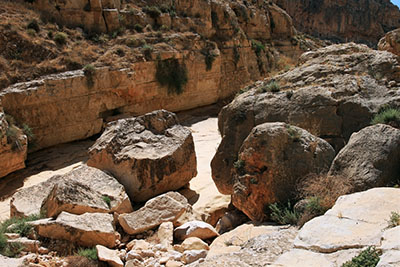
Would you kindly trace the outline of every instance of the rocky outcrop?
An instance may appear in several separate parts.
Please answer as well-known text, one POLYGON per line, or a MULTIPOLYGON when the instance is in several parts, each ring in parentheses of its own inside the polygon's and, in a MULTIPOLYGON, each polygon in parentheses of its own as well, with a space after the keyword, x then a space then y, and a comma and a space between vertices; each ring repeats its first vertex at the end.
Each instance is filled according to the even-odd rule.
MULTIPOLYGON (((325 141, 312 135, 308 132, 300 128, 283 123, 265 123, 255 127, 244 141, 239 152, 238 159, 235 163, 232 202, 236 207, 243 212, 251 219, 257 221, 262 221, 265 217, 265 207, 276 202, 286 203, 290 199, 294 197, 294 193, 297 187, 299 180, 307 175, 327 172, 335 155, 334 149, 325 141)), ((226 181, 226 184, 231 184, 231 181, 226 181)))
POLYGON ((340 266, 345 262, 358 255, 361 250, 374 245, 378 250, 382 250, 383 254, 377 266, 384 266, 384 262, 392 261, 392 264, 399 263, 398 259, 393 261, 393 257, 398 251, 398 247, 392 243, 392 238, 396 238, 399 229, 399 225, 393 228, 388 227, 392 212, 399 212, 398 203, 400 196, 400 190, 393 188, 375 188, 367 191, 344 196, 339 198, 333 208, 329 210, 322 216, 315 218, 304 225, 297 236, 293 244, 295 249, 284 254, 274 263, 286 266, 291 266, 297 262, 307 262, 307 266, 340 266))
POLYGON ((320 38, 326 38, 335 41, 347 42, 351 41, 365 43, 375 47, 380 38, 387 32, 399 27, 400 25, 400 12, 398 8, 388 0, 379 1, 377 0, 364 0, 360 1, 352 0, 339 1, 326 0, 316 1, 308 0, 304 1, 296 0, 274 0, 274 2, 284 9, 293 18, 294 24, 298 30, 308 33, 320 38))
POLYGON ((384 105, 399 105, 400 94, 399 87, 399 64, 396 56, 391 53, 373 50, 364 45, 348 44, 331 46, 303 54, 300 59, 302 64, 296 68, 266 81, 258 82, 248 91, 240 95, 232 102, 223 108, 219 115, 219 129, 223 138, 212 161, 212 173, 214 181, 221 193, 229 194, 233 193, 233 185, 232 180, 233 163, 237 161, 238 152, 244 140, 255 126, 263 123, 280 121, 303 128, 313 134, 326 140, 338 151, 343 147, 352 133, 369 125, 372 117, 384 105))
POLYGON ((84 0, 74 1, 70 0, 64 1, 56 1, 50 2, 46 0, 38 0, 36 1, 32 1, 35 9, 41 12, 44 19, 56 21, 61 24, 71 27, 81 27, 90 32, 112 32, 116 30, 121 26, 118 19, 119 13, 118 9, 121 7, 121 0, 89 0, 91 1, 84 0))
POLYGON ((67 240, 82 246, 91 247, 98 245, 102 245, 110 248, 115 247, 116 243, 120 238, 119 234, 115 230, 113 214, 97 213, 87 213, 80 215, 76 215, 65 212, 62 212, 55 220, 49 219, 40 220, 33 223, 36 231, 38 235, 46 238, 67 240))
POLYGON ((152 229, 160 225, 161 223, 170 221, 173 222, 177 220, 187 209, 189 205, 185 197, 175 192, 169 192, 162 195, 156 197, 146 202, 144 206, 138 210, 131 213, 122 214, 117 218, 120 224, 126 233, 131 234, 135 234, 144 232, 144 231, 152 229))
POLYGON ((129 196, 132 201, 142 202, 165 192, 176 190, 185 185, 197 174, 195 153, 193 139, 189 129, 180 125, 175 114, 163 110, 159 110, 132 119, 123 119, 110 123, 104 133, 89 150, 90 157, 87 164, 111 173, 123 184, 129 196))
POLYGON ((7 122, 5 113, 4 113, 0 100, 0 178, 8 174, 17 170, 25 168, 25 160, 27 156, 27 137, 18 127, 7 122))
POLYGON ((88 203, 85 195, 88 193, 93 196, 102 197, 98 201, 104 211, 111 211, 121 213, 130 212, 133 210, 129 199, 125 192, 124 187, 113 177, 97 169, 84 165, 63 175, 58 175, 53 177, 46 181, 34 186, 22 189, 14 194, 10 202, 10 213, 11 217, 17 216, 18 217, 23 216, 23 217, 40 213, 43 202, 48 198, 54 205, 46 211, 51 213, 51 216, 58 214, 66 207, 69 212, 73 212, 79 199, 81 205, 79 214, 88 210, 92 204, 88 203), (77 186, 85 192, 85 194, 75 194, 78 190, 72 190, 70 184, 77 186), (51 195, 51 192, 56 193, 64 188, 65 195, 59 195, 55 194, 51 195), (60 198, 65 200, 60 202, 55 201, 60 198), (108 204, 104 201, 106 197, 108 204), (65 180, 68 183, 64 184, 65 180))
POLYGON ((348 143, 338 154, 333 162, 329 174, 333 175, 346 177, 351 180, 354 187, 353 191, 360 191, 375 187, 391 185, 397 183, 398 176, 400 173, 399 158, 400 160, 400 130, 387 125, 379 124, 378 125, 370 126, 363 129, 356 133, 352 134, 348 143))
POLYGON ((231 231, 224 234, 215 239, 211 245, 207 257, 204 262, 195 264, 192 266, 236 266, 240 267, 255 266, 268 266, 283 253, 290 250, 294 239, 298 230, 294 227, 281 226, 261 225, 256 226, 252 224, 244 224, 231 231))
POLYGON ((397 55, 400 56, 400 28, 389 32, 383 37, 379 40, 378 47, 379 50, 385 50, 397 55))

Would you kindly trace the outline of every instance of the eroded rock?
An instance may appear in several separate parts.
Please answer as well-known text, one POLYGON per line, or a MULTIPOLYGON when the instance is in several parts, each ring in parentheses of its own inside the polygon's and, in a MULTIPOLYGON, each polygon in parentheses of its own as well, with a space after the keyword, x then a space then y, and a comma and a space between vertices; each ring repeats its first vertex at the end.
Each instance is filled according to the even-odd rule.
POLYGON ((111 248, 115 247, 116 241, 120 239, 120 235, 114 230, 114 220, 113 215, 102 213, 87 213, 80 215, 76 215, 65 212, 61 212, 59 216, 55 220, 49 219, 40 220, 33 223, 36 231, 40 236, 55 239, 60 239, 67 240, 82 246, 91 247, 98 245, 102 245, 111 248))
POLYGON ((215 229, 210 224, 200 221, 192 221, 185 223, 174 230, 174 237, 178 240, 185 240, 186 238, 193 237, 197 237, 204 240, 207 239, 213 238, 219 235, 215 229))
POLYGON ((90 157, 88 165, 110 172, 124 185, 132 201, 145 201, 164 192, 178 189, 186 184, 197 174, 196 165, 196 158, 192 136, 190 130, 183 126, 179 125, 176 115, 164 110, 159 110, 134 118, 120 120, 110 123, 103 134, 89 150, 90 157))
POLYGON ((293 197, 299 180, 307 175, 315 173, 323 173, 328 171, 335 154, 334 149, 324 140, 314 136, 305 130, 300 128, 283 123, 264 123, 253 128, 249 135, 242 144, 239 154, 238 160, 235 164, 234 177, 234 190, 232 196, 232 201, 236 208, 242 211, 251 219, 257 221, 262 221, 265 217, 265 207, 270 204, 277 202, 285 203, 293 197))
POLYGON ((124 264, 120 258, 117 250, 108 249, 108 248, 101 245, 96 245, 97 255, 99 260, 102 261, 107 262, 109 266, 114 267, 122 267, 125 265, 124 264))
POLYGON ((118 218, 119 222, 126 233, 131 234, 137 234, 156 227, 164 222, 175 221, 179 216, 183 214, 189 205, 185 197, 175 192, 169 192, 162 195, 156 197, 146 202, 144 206, 138 210, 131 213, 121 214, 118 218))
POLYGON ((400 167, 399 163, 400 155, 400 130, 387 125, 379 124, 378 125, 370 126, 363 129, 356 133, 352 134, 348 143, 338 154, 335 158, 329 172, 332 175, 347 177, 351 181, 354 186, 353 191, 360 191, 375 187, 384 186, 396 183, 400 172, 400 167))

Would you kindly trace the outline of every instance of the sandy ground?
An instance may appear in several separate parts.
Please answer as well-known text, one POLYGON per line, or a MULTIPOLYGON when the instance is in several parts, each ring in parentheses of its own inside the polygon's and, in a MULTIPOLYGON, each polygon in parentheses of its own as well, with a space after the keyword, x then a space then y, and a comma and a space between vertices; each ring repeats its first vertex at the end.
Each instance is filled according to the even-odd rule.
MULTIPOLYGON (((9 218, 9 203, 12 195, 16 190, 34 185, 44 181, 57 174, 63 174, 87 161, 87 149, 92 145, 94 141, 86 140, 57 146, 30 154, 26 164, 28 168, 18 171, 0 179, 0 221, 9 218)), ((190 183, 190 190, 192 190, 192 197, 191 202, 197 213, 202 214, 202 218, 206 219, 208 213, 219 209, 228 205, 230 201, 230 196, 221 195, 212 181, 210 163, 212 158, 221 139, 217 129, 217 117, 193 116, 182 116, 185 121, 183 124, 191 128, 195 144, 197 159, 198 174, 190 183)))

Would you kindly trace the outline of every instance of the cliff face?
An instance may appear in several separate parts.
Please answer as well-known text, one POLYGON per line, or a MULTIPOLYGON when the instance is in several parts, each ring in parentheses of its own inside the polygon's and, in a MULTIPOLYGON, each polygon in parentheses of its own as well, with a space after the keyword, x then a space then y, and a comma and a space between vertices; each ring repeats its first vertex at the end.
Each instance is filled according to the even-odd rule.
POLYGON ((315 36, 330 39, 334 41, 348 42, 352 41, 364 43, 375 47, 380 38, 387 32, 396 28, 400 27, 400 10, 388 0, 343 0, 339 1, 327 0, 274 0, 274 2, 284 9, 293 19, 295 27, 301 31, 308 33, 315 36))
MULTIPOLYGON (((72 71, 43 77, 29 82, 18 83, 4 89, 0 94, 5 113, 12 115, 19 124, 26 123, 31 127, 35 136, 35 150, 58 144, 86 138, 101 131, 104 123, 114 116, 138 115, 161 108, 176 112, 211 104, 233 95, 243 86, 266 75, 278 65, 284 66, 283 56, 296 58, 309 44, 303 37, 295 36, 291 18, 278 6, 260 1, 246 6, 240 2, 180 0, 168 11, 159 6, 157 1, 148 1, 146 5, 153 5, 151 11, 139 1, 134 1, 129 4, 113 10, 119 14, 118 23, 122 23, 127 27, 114 38, 103 40, 99 45, 76 35, 70 35, 70 39, 62 46, 57 46, 66 57, 77 50, 84 53, 86 44, 90 45, 94 66, 85 73, 81 70, 72 71), (172 83, 180 92, 171 91, 170 76, 174 77, 172 83), (74 46, 76 37, 82 48, 74 46), (177 79, 181 79, 180 84, 176 84, 177 79), (141 29, 138 25, 147 26, 141 29)), ((57 6, 61 13, 86 8, 82 12, 94 12, 94 1, 90 1, 91 9, 70 1, 62 1, 57 6)), ((45 38, 41 30, 34 38, 45 38)), ((46 4, 42 0, 36 4, 46 4)), ((100 34, 99 39, 106 37, 100 34)))

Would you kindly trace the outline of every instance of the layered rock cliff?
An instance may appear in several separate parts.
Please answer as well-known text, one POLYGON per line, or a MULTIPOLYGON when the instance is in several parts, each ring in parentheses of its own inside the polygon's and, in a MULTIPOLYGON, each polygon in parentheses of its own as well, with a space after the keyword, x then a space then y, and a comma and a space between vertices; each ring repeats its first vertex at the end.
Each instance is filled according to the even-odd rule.
POLYGON ((347 42, 353 41, 367 44, 375 47, 378 41, 385 33, 394 29, 400 27, 400 10, 388 0, 363 0, 359 1, 351 0, 338 1, 326 0, 273 0, 288 13, 293 19, 296 29, 313 35, 317 37, 330 39, 334 41, 347 42))

